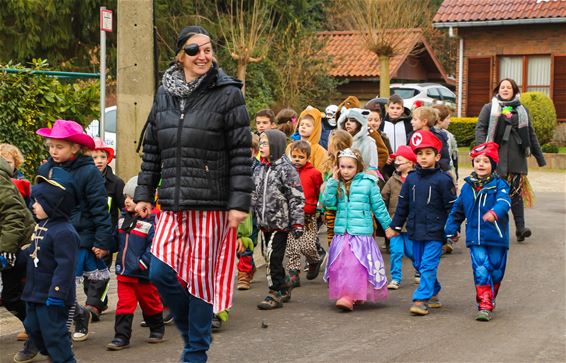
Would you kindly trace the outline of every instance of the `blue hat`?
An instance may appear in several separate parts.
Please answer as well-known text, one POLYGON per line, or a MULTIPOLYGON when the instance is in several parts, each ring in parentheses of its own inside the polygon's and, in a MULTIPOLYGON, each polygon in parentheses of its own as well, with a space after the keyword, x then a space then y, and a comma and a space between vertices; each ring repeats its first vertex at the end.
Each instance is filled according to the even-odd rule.
POLYGON ((78 198, 75 184, 71 175, 62 168, 54 167, 49 172, 48 178, 40 175, 35 178, 36 185, 33 186, 31 195, 43 208, 49 218, 62 218, 69 219, 78 198))

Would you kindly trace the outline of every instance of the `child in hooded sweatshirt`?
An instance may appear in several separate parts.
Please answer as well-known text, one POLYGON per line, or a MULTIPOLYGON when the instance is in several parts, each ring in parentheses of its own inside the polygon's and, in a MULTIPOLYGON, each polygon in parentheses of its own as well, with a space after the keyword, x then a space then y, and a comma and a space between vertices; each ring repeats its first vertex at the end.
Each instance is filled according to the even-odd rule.
POLYGON ((352 148, 360 150, 364 163, 369 171, 373 171, 378 174, 378 155, 375 140, 368 135, 368 118, 370 111, 365 109, 355 108, 341 110, 338 127, 347 131, 353 138, 353 143, 352 148))
POLYGON ((309 268, 308 266, 307 280, 313 280, 318 276, 322 262, 322 258, 319 255, 316 244, 318 236, 317 219, 316 212, 320 188, 323 182, 321 174, 308 160, 310 156, 311 147, 309 143, 305 141, 295 141, 291 146, 291 159, 293 164, 298 171, 304 193, 305 200, 304 209, 304 234, 299 238, 294 238, 292 234, 288 237, 286 253, 288 260, 287 266, 293 287, 300 287, 300 270, 301 254, 305 255, 309 268))
MULTIPOLYGON (((73 208, 77 202, 75 185, 72 176, 61 168, 55 167, 51 169, 49 178, 38 176, 32 189, 33 211, 38 221, 33 234, 31 244, 27 251, 27 269, 26 284, 21 298, 26 302, 27 313, 24 323, 32 344, 43 354, 49 356, 51 362, 75 362, 68 330, 66 325, 71 308, 75 303, 75 284, 74 271, 80 242, 80 238, 70 220, 73 208)), ((18 362, 31 361, 33 357, 23 361, 17 355, 14 360, 18 362)))
POLYGON ((115 351, 129 347, 132 330, 132 324, 135 310, 139 302, 145 322, 151 331, 147 343, 162 343, 165 329, 163 319, 163 306, 157 289, 149 280, 149 270, 151 258, 150 250, 155 230, 155 216, 149 210, 143 215, 136 215, 135 210, 136 204, 133 199, 137 185, 137 175, 128 181, 123 190, 125 198, 125 210, 118 222, 118 232, 116 239, 118 250, 115 269, 117 282, 118 300, 116 308, 115 323, 114 328, 115 332, 114 339, 106 346, 108 350, 115 351))
POLYGON ((386 113, 380 128, 380 130, 386 134, 389 140, 392 151, 395 152, 400 145, 408 145, 409 135, 413 130, 411 123, 411 113, 409 109, 404 107, 403 99, 398 95, 393 94, 389 97, 386 109, 386 113))
POLYGON ((283 261, 289 233, 295 238, 300 238, 303 233, 304 219, 304 198, 303 191, 298 173, 285 153, 286 141, 286 135, 278 130, 266 130, 260 137, 259 148, 260 146, 261 165, 255 169, 253 176, 255 189, 252 193, 252 202, 253 210, 257 219, 257 224, 263 235, 263 243, 262 248, 267 264, 267 280, 269 288, 269 294, 257 307, 262 310, 269 310, 283 307, 283 302, 288 302, 291 296, 290 289, 287 283, 283 261))
POLYGON ((511 204, 508 184, 495 173, 499 161, 498 144, 490 141, 472 148, 470 155, 473 160, 474 171, 466 179, 460 195, 454 204, 445 227, 446 236, 456 241, 459 237, 461 224, 466 218, 466 245, 470 251, 478 308, 476 320, 481 321, 491 321, 496 298, 505 272, 509 242, 509 219, 508 214, 511 204))
POLYGON ((61 167, 70 173, 76 186, 78 195, 77 204, 73 210, 71 220, 77 231, 81 240, 75 274, 78 279, 84 279, 84 288, 87 297, 85 310, 77 304, 75 308, 75 331, 73 335, 73 341, 85 341, 88 337, 88 326, 93 314, 99 314, 103 310, 107 284, 110 277, 109 271, 103 259, 112 249, 114 243, 110 215, 108 210, 107 195, 104 180, 100 172, 94 164, 92 157, 83 154, 83 150, 93 150, 95 146, 93 139, 84 133, 83 128, 75 121, 57 120, 51 128, 40 128, 36 133, 46 138, 46 143, 49 149, 50 156, 45 164, 41 165, 38 170, 38 174, 45 177, 49 175, 51 169, 55 167, 61 167))
POLYGON ((387 298, 387 280, 382 256, 373 238, 373 231, 372 212, 374 213, 389 237, 393 232, 389 226, 391 220, 382 199, 375 176, 364 173, 364 167, 361 155, 357 150, 345 149, 338 154, 338 162, 324 191, 323 200, 324 206, 337 206, 337 214, 334 228, 335 234, 328 253, 328 263, 324 276, 329 285, 329 298, 336 301, 336 308, 346 311, 353 311, 355 303, 383 300, 387 298))
POLYGON ((435 135, 428 131, 419 130, 414 132, 410 140, 410 146, 417 156, 417 166, 416 171, 409 173, 401 189, 397 206, 391 227, 397 232, 402 231, 405 221, 409 239, 413 242, 413 263, 420 273, 420 281, 419 286, 413 294, 413 304, 409 311, 415 315, 427 315, 430 308, 438 308, 443 307, 438 297, 441 287, 437 278, 438 268, 442 251, 442 246, 446 239, 443 228, 453 203, 456 199, 456 191, 451 177, 438 166, 442 144, 435 135))
MULTIPOLYGON (((300 137, 300 139, 309 143, 311 147, 311 154, 309 161, 317 170, 321 171, 325 162, 328 158, 326 150, 319 144, 322 131, 322 118, 324 115, 321 111, 309 105, 299 116, 297 127, 300 137)), ((288 157, 290 156, 290 146, 285 150, 288 157)))

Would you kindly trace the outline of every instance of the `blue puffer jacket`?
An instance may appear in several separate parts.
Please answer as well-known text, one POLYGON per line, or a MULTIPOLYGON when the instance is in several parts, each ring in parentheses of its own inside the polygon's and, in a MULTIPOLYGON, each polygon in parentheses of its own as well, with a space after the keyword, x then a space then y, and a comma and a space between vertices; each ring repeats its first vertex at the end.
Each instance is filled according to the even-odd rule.
POLYGON ((481 245, 493 246, 509 248, 509 219, 508 214, 511 204, 508 184, 497 176, 480 190, 476 191, 469 177, 466 177, 466 183, 462 188, 460 195, 454 204, 447 221, 445 228, 445 232, 447 237, 455 236, 460 230, 461 223, 466 219, 466 246, 481 245), (491 210, 497 215, 497 219, 494 223, 483 221, 483 215, 491 210))
POLYGON ((143 219, 134 219, 132 229, 128 231, 124 231, 125 226, 124 224, 126 213, 123 213, 118 222, 118 254, 116 258, 115 270, 117 275, 139 278, 149 280, 149 270, 151 255, 150 253, 152 241, 154 236, 155 216, 153 215, 143 219))
POLYGON ((392 228, 400 232, 405 222, 408 233, 410 239, 416 241, 438 241, 445 242, 444 226, 452 206, 456 198, 456 190, 451 177, 438 167, 431 169, 423 169, 418 165, 416 170, 409 173, 402 187, 392 224, 392 228))
POLYGON ((334 227, 335 234, 342 235, 346 233, 353 235, 373 235, 373 227, 372 210, 384 230, 389 227, 391 220, 377 184, 377 177, 363 173, 359 173, 352 179, 348 194, 346 194, 345 185, 333 178, 329 179, 323 194, 322 201, 325 207, 337 207, 337 212, 334 227), (342 189, 340 197, 337 194, 338 188, 342 189))
POLYGON ((50 156, 47 162, 39 167, 38 174, 43 176, 48 177, 50 170, 54 167, 61 167, 71 174, 75 183, 78 195, 75 197, 79 202, 72 212, 70 220, 80 236, 80 247, 90 249, 94 246, 95 247, 111 251, 114 238, 113 237, 111 222, 108 205, 104 179, 99 171, 94 164, 92 157, 81 155, 75 159, 59 164, 54 162, 50 156))

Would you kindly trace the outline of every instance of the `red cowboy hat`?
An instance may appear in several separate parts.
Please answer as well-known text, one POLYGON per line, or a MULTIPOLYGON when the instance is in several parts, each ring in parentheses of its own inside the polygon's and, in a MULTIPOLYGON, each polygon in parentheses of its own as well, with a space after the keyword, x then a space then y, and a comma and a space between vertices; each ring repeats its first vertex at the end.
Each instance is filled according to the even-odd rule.
POLYGON ((94 150, 100 150, 105 151, 107 155, 108 163, 109 163, 113 160, 115 153, 114 149, 104 144, 103 140, 100 138, 95 138, 94 141, 95 145, 94 150))
POLYGON ((95 146, 93 139, 85 133, 81 125, 74 121, 70 120, 58 120, 53 124, 52 128, 40 128, 35 132, 39 135, 48 138, 64 140, 82 145, 92 150, 95 146))

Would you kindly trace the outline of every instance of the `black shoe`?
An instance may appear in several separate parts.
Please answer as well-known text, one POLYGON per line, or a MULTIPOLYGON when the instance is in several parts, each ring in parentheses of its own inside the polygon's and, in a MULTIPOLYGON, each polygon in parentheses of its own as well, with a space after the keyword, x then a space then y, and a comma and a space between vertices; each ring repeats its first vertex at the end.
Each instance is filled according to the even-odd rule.
POLYGON ((77 342, 84 341, 88 339, 89 331, 89 325, 92 319, 92 315, 90 311, 86 309, 81 309, 83 311, 74 318, 75 327, 75 331, 72 336, 72 340, 77 342))
POLYGON ((24 344, 23 348, 13 357, 14 362, 20 363, 31 362, 38 353, 39 351, 31 341, 29 338, 24 344))
POLYGON ((164 341, 164 334, 161 332, 153 331, 155 332, 150 332, 149 339, 148 337, 147 343, 154 344, 156 344, 160 343, 164 341))
POLYGON ((313 280, 317 278, 320 272, 320 270, 323 260, 323 258, 320 258, 318 262, 309 264, 309 268, 306 276, 307 280, 313 280))
POLYGON ((213 333, 218 332, 222 329, 222 321, 215 313, 212 318, 212 331, 213 333))
POLYGON ((174 318, 171 312, 169 310, 167 314, 163 319, 163 321, 165 325, 169 325, 173 323, 174 322, 174 318))
POLYGON ((114 338, 111 343, 107 344, 106 346, 107 350, 114 351, 116 351, 124 349, 129 347, 129 342, 126 341, 120 338, 114 338))
POLYGON ((524 228, 523 230, 517 230, 516 233, 517 242, 523 242, 524 240, 532 235, 532 231, 528 228, 524 228))

